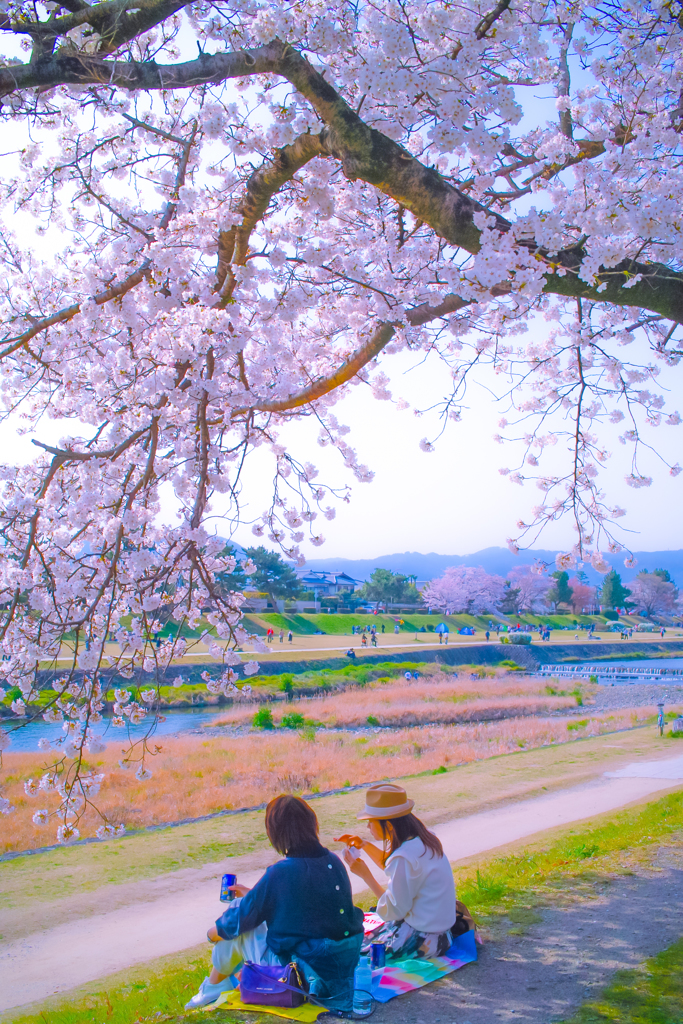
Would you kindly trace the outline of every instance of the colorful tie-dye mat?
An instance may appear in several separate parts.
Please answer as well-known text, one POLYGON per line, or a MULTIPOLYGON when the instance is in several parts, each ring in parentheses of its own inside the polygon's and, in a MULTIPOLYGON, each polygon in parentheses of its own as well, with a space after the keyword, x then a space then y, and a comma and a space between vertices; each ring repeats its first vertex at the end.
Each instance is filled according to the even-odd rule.
POLYGON ((457 937, 445 956, 426 959, 413 959, 399 960, 373 972, 372 995, 378 1002, 384 1003, 396 997, 418 989, 453 972, 466 964, 477 960, 477 954, 474 930, 457 937))

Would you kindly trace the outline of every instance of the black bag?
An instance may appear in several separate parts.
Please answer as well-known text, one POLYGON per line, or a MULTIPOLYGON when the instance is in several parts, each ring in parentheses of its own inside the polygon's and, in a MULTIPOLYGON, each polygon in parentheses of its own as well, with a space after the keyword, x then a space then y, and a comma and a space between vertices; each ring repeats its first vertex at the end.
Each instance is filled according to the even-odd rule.
POLYGON ((456 921, 450 930, 454 939, 467 932, 476 930, 476 926, 471 914, 465 904, 459 900, 456 900, 456 921))

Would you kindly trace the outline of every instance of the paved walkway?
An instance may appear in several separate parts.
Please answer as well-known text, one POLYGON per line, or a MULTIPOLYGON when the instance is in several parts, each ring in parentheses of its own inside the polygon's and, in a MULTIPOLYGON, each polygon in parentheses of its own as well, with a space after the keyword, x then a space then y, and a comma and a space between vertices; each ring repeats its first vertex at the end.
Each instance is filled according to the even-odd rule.
MULTIPOLYGON (((235 866, 229 859, 215 865, 214 876, 169 895, 145 900, 107 912, 67 922, 12 942, 0 944, 0 1011, 25 1005, 148 960, 198 945, 204 940, 207 928, 224 909, 217 898, 219 875, 235 866)), ((659 761, 636 763, 598 778, 586 784, 447 822, 435 827, 450 861, 467 859, 543 831, 608 812, 683 785, 683 757, 659 761)), ((240 881, 253 886, 263 870, 240 872, 240 881)), ((351 875, 354 892, 364 888, 362 881, 351 875)), ((141 885, 141 891, 149 893, 156 887, 141 885)))

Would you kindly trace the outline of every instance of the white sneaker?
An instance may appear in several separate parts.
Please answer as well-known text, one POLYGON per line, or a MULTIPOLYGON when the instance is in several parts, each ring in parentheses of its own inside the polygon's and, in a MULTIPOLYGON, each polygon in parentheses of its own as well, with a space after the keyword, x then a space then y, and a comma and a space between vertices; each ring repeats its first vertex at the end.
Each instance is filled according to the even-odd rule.
POLYGON ((221 993, 232 990, 235 986, 235 981, 230 975, 222 981, 215 984, 210 984, 208 976, 204 979, 197 994, 192 997, 184 1007, 187 1010, 195 1009, 212 1003, 216 1001, 221 993))

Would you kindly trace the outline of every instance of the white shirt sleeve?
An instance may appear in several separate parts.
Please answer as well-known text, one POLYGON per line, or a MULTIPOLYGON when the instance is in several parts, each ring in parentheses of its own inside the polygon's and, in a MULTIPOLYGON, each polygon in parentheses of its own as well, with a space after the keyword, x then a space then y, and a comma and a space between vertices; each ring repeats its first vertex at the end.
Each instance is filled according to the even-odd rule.
POLYGON ((377 913, 384 921, 394 921, 403 920, 411 911, 422 876, 422 872, 414 868, 405 857, 395 856, 385 865, 385 872, 390 880, 385 892, 380 898, 377 905, 377 913))

